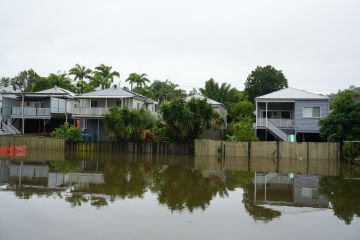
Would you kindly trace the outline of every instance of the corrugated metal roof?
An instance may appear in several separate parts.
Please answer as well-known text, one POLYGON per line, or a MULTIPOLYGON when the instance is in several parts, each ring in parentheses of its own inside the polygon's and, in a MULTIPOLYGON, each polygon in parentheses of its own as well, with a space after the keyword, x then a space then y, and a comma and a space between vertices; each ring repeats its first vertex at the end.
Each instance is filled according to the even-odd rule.
POLYGON ((287 100, 298 100, 302 99, 304 100, 308 99, 315 100, 313 99, 320 100, 327 100, 330 98, 327 96, 325 96, 313 93, 303 90, 292 88, 286 88, 261 96, 255 98, 256 100, 269 99, 276 100, 274 99, 287 100))
MULTIPOLYGON (((186 101, 188 101, 193 98, 197 99, 201 99, 201 100, 206 98, 206 97, 203 96, 199 94, 194 94, 196 95, 193 95, 186 97, 186 101)), ((221 103, 209 98, 207 98, 207 99, 207 103, 211 104, 212 105, 222 105, 222 103, 221 103)))
POLYGON ((149 98, 137 93, 118 87, 113 86, 113 87, 106 89, 98 90, 91 92, 78 95, 76 95, 76 98, 122 98, 137 97, 143 99, 145 99, 147 103, 157 103, 157 102, 149 98))
POLYGON ((58 87, 53 87, 55 88, 52 88, 36 92, 36 93, 40 93, 55 94, 61 94, 61 93, 70 95, 71 96, 75 96, 75 93, 72 92, 68 90, 58 87))
POLYGON ((86 93, 75 96, 78 98, 90 98, 95 97, 93 98, 100 97, 110 97, 108 98, 115 97, 119 97, 117 98, 126 97, 132 97, 136 94, 129 91, 127 91, 120 87, 112 87, 110 88, 104 89, 86 93))

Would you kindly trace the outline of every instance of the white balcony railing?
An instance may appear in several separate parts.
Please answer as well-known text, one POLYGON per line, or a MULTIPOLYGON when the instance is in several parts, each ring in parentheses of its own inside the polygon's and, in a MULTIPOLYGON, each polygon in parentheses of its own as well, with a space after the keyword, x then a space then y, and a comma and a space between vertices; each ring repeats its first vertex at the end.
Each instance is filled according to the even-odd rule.
MULTIPOLYGON (((24 117, 35 116, 50 116, 51 111, 50 108, 38 108, 28 107, 24 107, 24 117)), ((22 107, 12 107, 11 115, 16 116, 22 116, 22 107)))
MULTIPOLYGON (((289 119, 273 118, 269 118, 274 126, 282 128, 290 128, 294 127, 294 121, 293 119, 289 119)), ((260 126, 266 126, 266 119, 264 118, 260 118, 259 120, 258 118, 257 125, 260 126)))
POLYGON ((102 107, 84 108, 78 107, 74 107, 73 110, 73 114, 76 115, 93 116, 102 116, 107 113, 108 113, 109 109, 109 108, 102 107))

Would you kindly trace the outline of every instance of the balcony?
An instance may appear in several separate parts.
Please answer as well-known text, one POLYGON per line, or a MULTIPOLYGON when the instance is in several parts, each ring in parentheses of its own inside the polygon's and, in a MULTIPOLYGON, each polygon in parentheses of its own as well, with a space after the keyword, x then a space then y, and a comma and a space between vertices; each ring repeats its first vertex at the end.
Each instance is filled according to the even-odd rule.
MULTIPOLYGON (((51 113, 51 109, 49 108, 40 108, 28 107, 24 107, 24 118, 29 118, 46 117, 50 117, 51 113)), ((11 116, 15 118, 19 118, 22 117, 22 107, 12 107, 11 112, 11 116)))
POLYGON ((74 115, 83 116, 95 116, 100 117, 107 113, 108 113, 109 109, 110 108, 100 107, 87 108, 79 107, 74 107, 73 109, 73 113, 74 115))
MULTIPOLYGON (((290 119, 274 118, 269 118, 268 120, 275 126, 279 128, 293 128, 294 126, 294 119, 290 119)), ((257 126, 260 127, 265 127, 266 125, 266 118, 260 118, 258 119, 257 120, 257 126)))

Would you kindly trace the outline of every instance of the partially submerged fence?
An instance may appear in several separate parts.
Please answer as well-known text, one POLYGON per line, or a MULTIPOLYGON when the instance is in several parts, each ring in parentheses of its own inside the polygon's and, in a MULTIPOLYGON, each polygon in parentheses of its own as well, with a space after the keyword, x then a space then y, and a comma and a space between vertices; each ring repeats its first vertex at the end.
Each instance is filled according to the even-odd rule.
POLYGON ((306 174, 322 174, 335 175, 339 168, 340 152, 340 145, 337 143, 325 143, 305 142, 301 143, 281 142, 233 142, 206 140, 195 140, 195 155, 198 157, 214 157, 222 160, 224 169, 252 170, 262 172, 296 172, 306 174))
POLYGON ((48 161, 55 160, 65 160, 65 139, 59 139, 39 136, 19 135, 2 135, 0 138, 0 157, 8 159, 16 159, 18 158, 34 162, 48 160, 48 161))
POLYGON ((193 153, 194 149, 192 144, 188 143, 182 143, 160 142, 143 142, 139 143, 131 142, 127 142, 123 143, 119 142, 103 141, 105 142, 66 142, 65 149, 69 152, 104 152, 123 153, 156 154, 189 154, 193 153))
POLYGON ((4 136, 0 136, 0 146, 6 147, 7 146, 27 146, 27 150, 38 149, 52 150, 59 151, 63 151, 65 148, 65 141, 64 139, 60 139, 47 137, 38 136, 16 135, 2 135, 4 136))

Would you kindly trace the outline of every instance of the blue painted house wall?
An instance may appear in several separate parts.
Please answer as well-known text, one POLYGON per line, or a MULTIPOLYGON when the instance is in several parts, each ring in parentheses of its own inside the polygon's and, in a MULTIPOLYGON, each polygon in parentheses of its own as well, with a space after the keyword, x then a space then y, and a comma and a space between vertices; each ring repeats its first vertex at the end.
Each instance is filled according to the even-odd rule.
POLYGON ((315 133, 319 132, 319 120, 322 118, 326 117, 329 113, 329 101, 327 100, 296 100, 295 103, 294 115, 295 127, 295 131, 298 132, 304 132, 304 133, 308 132, 315 133), (320 107, 320 118, 304 118, 303 115, 303 111, 304 107, 320 107))

